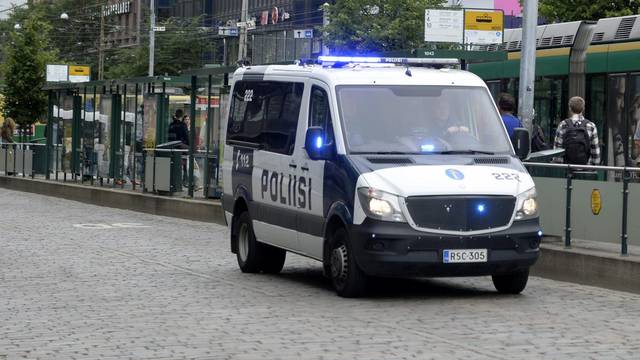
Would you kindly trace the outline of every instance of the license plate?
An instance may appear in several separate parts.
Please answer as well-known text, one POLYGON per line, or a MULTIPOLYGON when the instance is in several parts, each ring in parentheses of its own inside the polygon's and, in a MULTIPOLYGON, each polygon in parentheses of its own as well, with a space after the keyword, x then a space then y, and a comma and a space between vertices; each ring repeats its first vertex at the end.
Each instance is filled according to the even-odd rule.
POLYGON ((443 250, 443 263, 480 263, 487 262, 487 249, 458 249, 454 250, 443 250))

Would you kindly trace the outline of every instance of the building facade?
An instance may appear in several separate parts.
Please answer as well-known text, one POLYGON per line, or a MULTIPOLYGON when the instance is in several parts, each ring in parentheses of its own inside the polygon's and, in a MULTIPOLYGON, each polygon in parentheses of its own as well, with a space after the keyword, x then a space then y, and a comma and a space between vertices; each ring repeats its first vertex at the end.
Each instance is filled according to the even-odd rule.
MULTIPOLYGON (((321 34, 316 29, 323 24, 323 12, 320 7, 326 2, 332 3, 334 1, 320 0, 249 0, 248 19, 256 27, 248 31, 248 54, 253 64, 273 63, 317 56, 322 50, 321 34)), ((212 9, 211 26, 222 28, 234 28, 241 19, 241 0, 214 0, 212 9)), ((227 49, 235 49, 235 55, 233 50, 229 50, 228 59, 235 59, 237 54, 237 36, 226 35, 227 49)))

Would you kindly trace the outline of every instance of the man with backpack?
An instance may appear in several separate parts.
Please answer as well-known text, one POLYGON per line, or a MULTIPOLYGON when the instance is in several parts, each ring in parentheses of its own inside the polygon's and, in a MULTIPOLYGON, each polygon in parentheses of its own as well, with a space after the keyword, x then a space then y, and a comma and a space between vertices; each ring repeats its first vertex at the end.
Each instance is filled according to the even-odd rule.
POLYGON ((587 165, 598 165, 600 162, 600 150, 597 129, 594 123, 584 118, 583 114, 585 106, 585 101, 580 97, 572 97, 569 101, 569 106, 571 117, 561 122, 557 129, 554 144, 554 148, 565 148, 564 163, 570 164, 587 165))

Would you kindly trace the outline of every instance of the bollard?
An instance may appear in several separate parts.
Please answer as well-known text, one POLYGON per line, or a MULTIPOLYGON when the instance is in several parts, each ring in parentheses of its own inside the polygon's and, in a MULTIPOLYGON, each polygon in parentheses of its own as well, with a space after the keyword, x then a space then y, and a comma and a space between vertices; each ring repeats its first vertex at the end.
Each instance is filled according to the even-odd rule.
POLYGON ((628 207, 629 185, 630 177, 627 173, 626 166, 622 173, 623 185, 622 195, 623 205, 622 223, 621 244, 621 256, 628 256, 628 225, 627 221, 628 215, 628 207))
POLYGON ((567 176, 566 193, 566 208, 565 231, 565 248, 571 248, 571 204, 572 186, 572 182, 573 174, 572 169, 569 164, 567 167, 567 173, 566 178, 567 176))

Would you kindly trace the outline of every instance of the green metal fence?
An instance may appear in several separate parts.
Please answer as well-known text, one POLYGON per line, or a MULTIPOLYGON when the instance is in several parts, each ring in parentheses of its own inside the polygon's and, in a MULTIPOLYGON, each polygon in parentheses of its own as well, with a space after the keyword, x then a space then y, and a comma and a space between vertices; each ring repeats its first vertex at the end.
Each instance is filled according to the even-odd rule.
POLYGON ((182 163, 184 194, 189 197, 219 197, 218 155, 220 120, 220 107, 224 105, 223 95, 228 93, 228 77, 236 67, 216 67, 192 71, 178 77, 149 77, 81 83, 50 84, 45 87, 49 99, 45 134, 46 142, 35 158, 42 164, 37 173, 48 179, 71 181, 88 185, 157 192, 154 186, 144 187, 145 174, 150 172, 147 166, 156 167, 155 157, 162 157, 165 151, 162 145, 167 142, 169 125, 175 111, 179 109, 190 118, 189 128, 189 147, 171 161, 182 163), (146 163, 149 158, 154 159, 151 165, 146 163))

